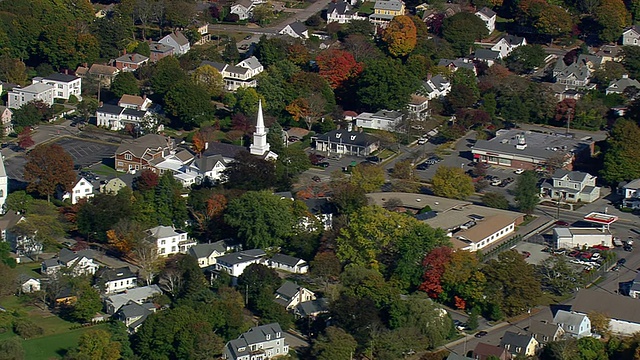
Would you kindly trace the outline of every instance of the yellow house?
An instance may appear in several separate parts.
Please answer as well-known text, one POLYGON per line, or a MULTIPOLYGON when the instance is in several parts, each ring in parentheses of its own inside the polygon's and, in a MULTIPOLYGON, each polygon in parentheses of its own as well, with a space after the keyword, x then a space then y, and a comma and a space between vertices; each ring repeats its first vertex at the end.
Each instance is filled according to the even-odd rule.
POLYGON ((374 7, 374 14, 370 15, 369 20, 375 25, 383 27, 386 27, 393 17, 405 14, 405 3, 401 0, 376 0, 374 7))

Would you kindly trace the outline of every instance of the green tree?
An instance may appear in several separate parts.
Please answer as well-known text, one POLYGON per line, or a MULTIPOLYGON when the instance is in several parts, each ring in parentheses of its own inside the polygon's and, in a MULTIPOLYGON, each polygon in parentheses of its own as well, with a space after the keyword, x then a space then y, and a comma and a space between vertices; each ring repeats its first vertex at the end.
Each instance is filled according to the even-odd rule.
POLYGON ((26 213, 30 212, 34 198, 23 190, 19 190, 10 193, 7 197, 5 204, 5 211, 11 210, 22 213, 26 213))
POLYGON ((312 353, 315 358, 319 360, 347 360, 352 358, 358 344, 353 337, 342 329, 331 325, 330 327, 326 328, 323 334, 318 337, 312 344, 312 353))
POLYGON ((593 74, 593 79, 592 81, 602 87, 606 88, 612 80, 616 80, 622 78, 623 74, 629 74, 622 63, 611 61, 607 61, 598 68, 593 74))
POLYGON ((499 193, 493 192, 487 192, 482 197, 482 203, 486 206, 499 209, 503 209, 507 210, 509 207, 508 201, 504 195, 499 193))
POLYGON ((82 204, 78 210, 76 223, 78 228, 78 231, 88 239, 94 241, 106 242, 106 232, 121 219, 135 216, 131 200, 133 195, 130 189, 125 188, 120 190, 117 194, 97 194, 87 202, 82 204))
POLYGON ((154 199, 155 211, 158 223, 164 225, 172 225, 180 227, 187 221, 188 217, 185 199, 180 195, 183 188, 180 182, 176 180, 170 172, 168 172, 160 176, 157 186, 153 189, 154 195, 154 199))
POLYGON ((82 284, 78 290, 77 288, 77 300, 73 306, 71 314, 74 319, 79 322, 87 322, 91 320, 102 307, 102 304, 99 293, 87 283, 88 284, 82 284))
POLYGON ((263 109, 268 107, 268 103, 266 103, 265 98, 260 94, 253 88, 243 88, 238 89, 235 93, 235 104, 233 107, 236 112, 240 112, 248 116, 255 116, 258 111, 258 106, 259 100, 261 100, 263 109))
POLYGON ((607 360, 608 357, 605 351, 605 347, 603 342, 593 337, 583 337, 577 340, 577 344, 578 352, 580 360, 607 360))
POLYGON ((145 41, 141 41, 140 43, 139 41, 134 51, 135 53, 149 57, 150 55, 150 48, 149 43, 145 41))
POLYGON ((419 293, 408 296, 406 299, 396 301, 393 306, 391 323, 393 327, 414 328, 418 329, 422 335, 426 336, 429 348, 433 348, 443 343, 449 337, 453 325, 451 319, 447 316, 442 316, 443 311, 442 307, 434 302, 425 293, 419 293))
POLYGON ((225 217, 225 222, 236 229, 240 238, 244 241, 246 248, 265 248, 282 244, 283 240, 291 235, 295 220, 291 210, 292 202, 288 199, 282 199, 278 196, 266 191, 254 192, 256 191, 250 191, 235 199, 229 203, 225 217))
POLYGON ((263 26, 270 23, 275 17, 273 9, 270 3, 266 3, 256 6, 253 10, 253 18, 259 25, 263 26))
POLYGON ((518 251, 506 251, 498 255, 498 259, 493 259, 486 263, 482 270, 486 278, 485 294, 490 301, 500 305, 503 310, 509 317, 526 311, 536 305, 542 293, 540 283, 536 276, 533 266, 525 262, 524 258, 518 251))
POLYGON ((119 72, 113 80, 111 84, 111 90, 116 97, 120 98, 123 94, 135 95, 139 95, 140 91, 137 80, 132 72, 119 72))
POLYGON ((90 360, 117 360, 121 358, 120 347, 121 349, 121 343, 111 340, 111 334, 103 330, 91 330, 82 334, 79 339, 77 349, 71 351, 65 358, 81 360, 85 359, 90 360))
POLYGON ((539 264, 536 268, 541 284, 546 291, 550 291, 559 296, 564 296, 573 293, 574 290, 581 285, 581 276, 569 263, 565 257, 550 257, 539 264))
POLYGON ((151 78, 151 88, 153 92, 163 96, 171 90, 175 88, 176 84, 180 83, 184 84, 183 80, 187 80, 187 75, 182 69, 178 60, 172 56, 161 58, 155 65, 153 75, 151 78))
POLYGON ((286 49, 288 45, 286 41, 283 39, 275 37, 269 38, 265 35, 261 36, 259 43, 256 46, 256 56, 266 69, 267 68, 280 62, 286 59, 286 49))
POLYGON ((538 178, 535 172, 530 170, 528 170, 520 175, 516 182, 515 195, 515 200, 520 211, 531 215, 539 201, 539 189, 537 184, 538 178))
POLYGON ((615 42, 619 38, 625 27, 629 25, 631 17, 630 16, 623 0, 601 0, 599 5, 596 9, 594 13, 597 21, 600 26, 599 38, 604 42, 615 42))
POLYGON ((373 60, 366 64, 365 69, 358 78, 357 85, 356 95, 361 106, 375 111, 383 109, 402 109, 408 104, 411 94, 417 90, 420 85, 419 79, 412 74, 408 73, 401 63, 399 59, 382 58, 373 60))
POLYGON ((333 195, 331 199, 332 203, 336 206, 340 214, 350 214, 367 205, 368 201, 365 191, 360 187, 350 182, 344 181, 338 181, 331 184, 333 195))
POLYGON ((20 341, 18 337, 12 337, 1 342, 0 343, 0 358, 7 360, 21 360, 25 359, 25 352, 20 341))
POLYGON ((212 66, 206 64, 199 67, 193 72, 192 77, 195 83, 201 86, 206 89, 211 97, 219 97, 223 93, 224 83, 222 76, 218 70, 212 66))
POLYGON ((471 178, 465 174, 463 170, 457 167, 439 166, 431 181, 432 183, 432 189, 435 195, 449 198, 464 199, 473 194, 474 190, 473 184, 471 178))
POLYGON ((88 121, 90 117, 95 115, 97 108, 98 110, 99 103, 97 99, 89 97, 84 97, 82 101, 78 104, 76 108, 79 114, 83 117, 85 121, 89 122, 88 121))
POLYGON ((386 44, 390 54, 396 57, 403 57, 407 55, 415 48, 417 40, 416 35, 416 26, 409 16, 402 15, 393 17, 387 28, 384 31, 382 35, 382 39, 386 44))
POLYGON ((282 285, 282 280, 276 271, 262 264, 250 264, 238 279, 238 285, 244 292, 247 297, 246 300, 250 309, 256 309, 261 297, 264 293, 271 295, 282 285))
POLYGON ((573 25, 573 21, 570 14, 563 8, 559 6, 549 4, 544 6, 533 23, 535 28, 540 34, 552 37, 556 37, 561 36, 570 32, 573 25))
POLYGON ((12 123, 14 124, 15 130, 18 134, 24 127, 31 127, 49 119, 52 114, 51 107, 47 104, 38 100, 39 101, 29 102, 21 106, 20 108, 13 110, 12 123))
POLYGON ((42 196, 47 196, 48 201, 58 188, 61 187, 63 191, 70 191, 76 179, 76 175, 73 169, 73 158, 61 146, 54 143, 55 144, 42 144, 31 150, 27 156, 27 162, 24 167, 24 178, 28 183, 27 190, 36 192, 42 196))
POLYGON ((464 56, 468 55, 475 41, 483 38, 489 35, 486 27, 483 21, 477 16, 469 12, 461 12, 445 19, 442 25, 442 33, 445 40, 448 41, 459 56, 464 56))
POLYGON ((384 169, 379 166, 371 164, 362 163, 357 165, 353 168, 350 180, 352 183, 361 188, 367 193, 377 191, 385 183, 384 169))
POLYGON ((542 46, 537 44, 529 44, 524 46, 520 46, 511 52, 506 61, 508 68, 513 71, 519 73, 525 73, 536 69, 544 65, 544 61, 547 56, 542 46))
POLYGON ((620 120, 615 123, 607 140, 607 149, 604 156, 604 167, 601 173, 604 180, 611 184, 616 184, 621 181, 634 179, 640 177, 640 165, 636 160, 636 156, 640 156, 640 145, 636 140, 640 135, 640 129, 635 122, 627 120, 620 120))
POLYGON ((225 61, 233 64, 237 63, 240 58, 240 55, 238 50, 236 41, 234 37, 230 37, 226 43, 223 51, 222 56, 225 61))
POLYGON ((168 112, 178 120, 177 125, 188 129, 199 126, 203 122, 210 119, 214 109, 210 100, 210 96, 207 89, 188 80, 184 80, 174 85, 166 94, 164 99, 168 112))
POLYGON ((640 77, 640 47, 631 45, 632 46, 622 46, 622 63, 629 72, 630 77, 635 78, 640 77))

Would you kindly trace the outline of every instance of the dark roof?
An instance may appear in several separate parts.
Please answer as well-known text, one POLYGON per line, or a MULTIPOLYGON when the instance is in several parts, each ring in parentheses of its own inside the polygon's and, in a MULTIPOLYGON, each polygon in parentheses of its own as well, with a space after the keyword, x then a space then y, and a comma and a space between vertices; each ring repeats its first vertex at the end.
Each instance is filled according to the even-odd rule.
POLYGON ((289 25, 292 30, 297 34, 300 36, 303 36, 304 32, 307 31, 307 27, 301 22, 299 21, 297 21, 289 25))
POLYGON ((506 348, 507 344, 511 345, 509 349, 509 352, 522 354, 524 352, 531 341, 532 335, 524 335, 509 331, 506 331, 499 345, 506 348), (517 353, 514 348, 519 347, 522 349, 517 353))
POLYGON ((111 114, 117 115, 121 114, 124 109, 125 108, 115 105, 108 104, 104 104, 98 108, 96 112, 111 114))
POLYGON ((272 335, 271 338, 274 339, 279 338, 275 335, 280 332, 280 337, 282 337, 282 329, 278 323, 273 323, 251 328, 250 330, 242 335, 241 336, 245 339, 248 344, 255 344, 265 342, 267 334, 272 335))
POLYGON ((131 271, 129 267, 125 266, 117 269, 105 268, 99 272, 98 277, 105 281, 116 281, 124 279, 133 278, 138 277, 131 271))
POLYGON ((135 53, 131 54, 126 54, 116 58, 116 61, 120 62, 127 63, 139 64, 143 62, 148 61, 149 58, 145 56, 138 54, 135 53))
POLYGON ((518 45, 522 43, 525 39, 525 38, 514 35, 508 34, 501 37, 504 39, 511 45, 518 45))
POLYGON ((248 151, 245 147, 237 145, 229 144, 218 142, 209 142, 208 148, 203 152, 202 156, 221 155, 227 158, 234 158, 242 151, 248 151))
POLYGON ((545 342, 555 341, 554 337, 555 337, 561 327, 559 325, 541 321, 537 321, 532 323, 528 330, 531 335, 538 341, 541 343, 547 343, 545 342), (546 335, 547 340, 542 339, 546 335))
POLYGON ((422 221, 434 218, 438 215, 437 214, 435 211, 425 211, 427 212, 417 214, 414 216, 416 220, 422 221))
POLYGON ((11 228, 17 224, 20 220, 24 218, 24 216, 15 212, 16 211, 10 210, 6 212, 6 214, 1 217, 0 218, 0 230, 6 230, 11 228))
POLYGON ((343 15, 348 13, 347 12, 351 9, 349 5, 346 1, 342 0, 338 0, 340 1, 329 3, 327 10, 327 13, 331 13, 335 11, 339 14, 343 15))
POLYGON ((499 52, 488 49, 477 49, 474 54, 474 58, 481 60, 496 60, 499 58, 500 54, 499 52))
POLYGON ((317 140, 322 141, 328 142, 341 143, 345 144, 365 147, 377 142, 378 139, 364 132, 348 131, 348 129, 337 129, 328 132, 317 137, 317 140))
POLYGON ((304 201, 310 213, 314 214, 334 214, 337 210, 336 206, 330 201, 326 198, 312 198, 304 201))
POLYGON ((564 176, 568 176, 569 180, 581 182, 590 175, 587 173, 582 172, 578 171, 570 171, 562 169, 557 169, 554 173, 552 177, 552 178, 557 179, 563 178, 564 176))
POLYGON ((487 7, 484 7, 477 12, 479 12, 486 16, 490 18, 496 15, 496 14, 494 11, 487 7))
POLYGON ((48 76, 44 77, 45 80, 49 80, 61 82, 70 82, 74 80, 79 79, 77 76, 75 76, 64 74, 59 73, 55 73, 48 76))
POLYGON ((279 295, 285 298, 290 299, 292 298, 299 292, 300 286, 290 281, 285 281, 276 291, 276 295, 279 295))
POLYGON ((119 316, 122 320, 140 316, 148 315, 150 312, 147 307, 145 307, 134 302, 128 304, 121 307, 118 311, 119 316))
POLYGON ((477 344, 472 353, 477 356, 482 360, 487 359, 485 358, 492 355, 500 358, 505 352, 508 353, 506 349, 496 346, 481 342, 477 344))
POLYGON ((143 118, 146 114, 148 112, 127 108, 125 108, 123 112, 123 114, 132 116, 140 118, 143 118))
POLYGON ((573 311, 585 314, 595 311, 605 313, 609 318, 619 320, 640 324, 640 302, 636 299, 630 297, 610 293, 603 291, 599 291, 588 289, 581 289, 576 296, 571 309, 573 311))
POLYGON ((202 61, 199 66, 209 65, 215 68, 220 72, 222 72, 227 65, 227 64, 220 63, 216 62, 208 61, 204 60, 206 61, 202 61))
POLYGON ((302 259, 282 254, 276 254, 272 256, 270 260, 273 262, 275 262, 287 265, 293 267, 295 266, 301 261, 305 262, 302 259))
POLYGON ((328 312, 328 301, 325 297, 311 301, 307 301, 300 303, 296 306, 296 311, 299 315, 304 317, 307 316, 322 312, 328 312))
POLYGON ((231 266, 245 262, 251 261, 266 255, 266 253, 259 249, 254 249, 255 251, 242 251, 228 254, 221 256, 217 258, 217 262, 231 265, 231 266))
POLYGON ((205 244, 198 244, 190 248, 189 251, 194 257, 199 258, 209 257, 214 251, 223 254, 226 252, 226 247, 223 240, 217 242, 205 244))
POLYGON ((150 45, 150 51, 152 52, 165 53, 169 52, 173 50, 173 47, 172 47, 168 45, 156 42, 152 42, 150 45))

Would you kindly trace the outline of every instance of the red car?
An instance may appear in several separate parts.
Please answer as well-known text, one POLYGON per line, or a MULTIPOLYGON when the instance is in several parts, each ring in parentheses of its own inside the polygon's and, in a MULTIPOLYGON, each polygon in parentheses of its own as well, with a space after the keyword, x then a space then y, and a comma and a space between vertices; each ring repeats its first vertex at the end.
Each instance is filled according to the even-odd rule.
POLYGON ((531 253, 527 251, 523 251, 522 254, 525 258, 529 258, 531 255, 531 253))
POLYGON ((586 252, 582 252, 581 254, 580 252, 579 258, 585 259, 586 260, 591 259, 592 255, 592 253, 586 252))
POLYGON ((568 255, 570 257, 577 257, 580 253, 580 251, 574 250, 575 251, 571 251, 568 255))
POLYGON ((604 251, 610 250, 610 248, 606 246, 602 245, 596 245, 591 248, 599 250, 604 251))
POLYGON ((565 221, 556 221, 555 224, 557 226, 569 226, 569 223, 565 221))

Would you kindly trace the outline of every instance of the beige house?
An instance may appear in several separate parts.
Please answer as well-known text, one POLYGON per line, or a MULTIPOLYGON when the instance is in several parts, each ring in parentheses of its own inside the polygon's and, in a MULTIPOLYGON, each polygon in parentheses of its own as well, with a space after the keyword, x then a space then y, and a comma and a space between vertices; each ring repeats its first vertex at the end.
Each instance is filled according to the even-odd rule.
POLYGON ((123 188, 127 186, 125 182, 119 178, 114 178, 110 180, 105 184, 100 185, 100 192, 103 193, 112 194, 116 194, 123 188))
POLYGON ((12 121, 12 110, 5 106, 0 106, 0 123, 2 127, 2 136, 6 136, 14 132, 12 121))

